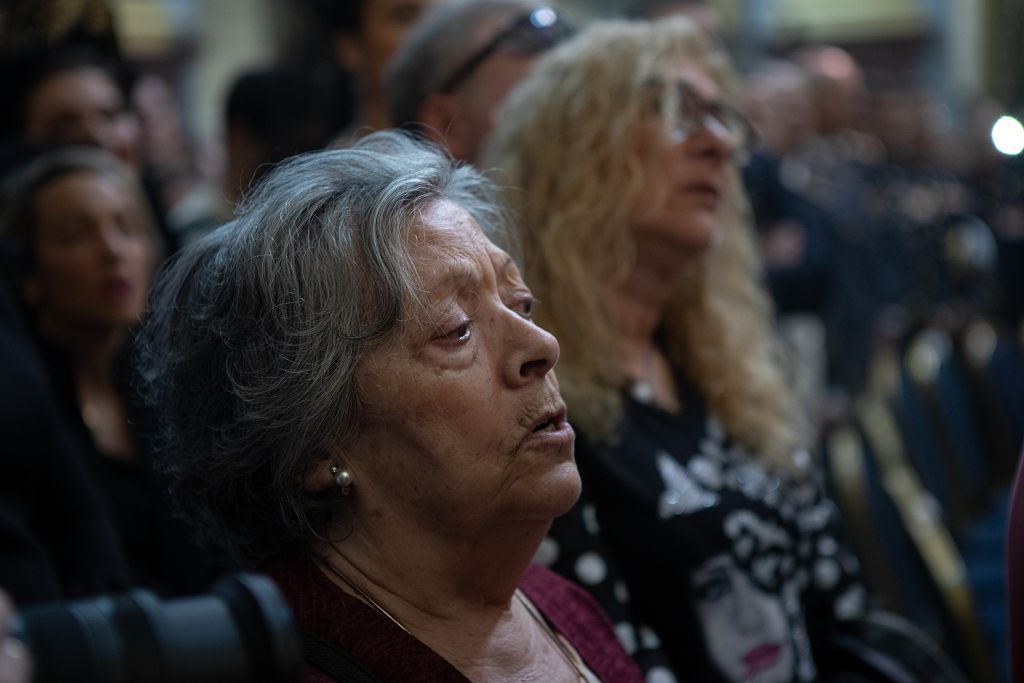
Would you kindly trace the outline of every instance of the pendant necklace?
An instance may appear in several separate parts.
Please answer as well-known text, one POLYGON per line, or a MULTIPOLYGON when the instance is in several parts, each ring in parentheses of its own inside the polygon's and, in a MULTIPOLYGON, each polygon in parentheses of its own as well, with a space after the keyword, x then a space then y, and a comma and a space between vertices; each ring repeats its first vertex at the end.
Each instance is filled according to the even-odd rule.
POLYGON ((653 403, 655 396, 655 391, 651 379, 653 375, 655 356, 655 349, 652 344, 645 353, 641 378, 631 380, 629 388, 630 395, 637 401, 641 403, 648 404, 653 403))

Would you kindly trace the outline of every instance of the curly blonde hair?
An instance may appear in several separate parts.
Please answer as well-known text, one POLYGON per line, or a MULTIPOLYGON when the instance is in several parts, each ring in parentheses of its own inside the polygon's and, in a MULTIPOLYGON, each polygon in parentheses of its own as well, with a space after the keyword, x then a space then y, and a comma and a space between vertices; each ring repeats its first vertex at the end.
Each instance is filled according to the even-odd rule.
MULTIPOLYGON (((508 98, 487 146, 483 168, 494 167, 519 215, 527 278, 542 303, 536 318, 557 336, 563 348, 558 373, 575 422, 590 436, 603 439, 616 427, 622 410, 621 388, 628 380, 619 364, 617 326, 603 299, 610 288, 620 284, 633 265, 636 251, 629 220, 648 178, 637 145, 643 117, 650 113, 652 83, 667 81, 670 70, 684 60, 702 63, 727 93, 735 82, 726 58, 687 19, 675 18, 656 22, 602 21, 542 58, 508 98)), ((806 428, 785 377, 782 353, 773 329, 773 308, 762 286, 760 264, 751 233, 749 209, 737 169, 731 169, 719 234, 713 246, 689 265, 671 299, 659 329, 669 360, 687 374, 734 440, 762 456, 767 465, 792 472, 794 450, 806 443, 806 428)))

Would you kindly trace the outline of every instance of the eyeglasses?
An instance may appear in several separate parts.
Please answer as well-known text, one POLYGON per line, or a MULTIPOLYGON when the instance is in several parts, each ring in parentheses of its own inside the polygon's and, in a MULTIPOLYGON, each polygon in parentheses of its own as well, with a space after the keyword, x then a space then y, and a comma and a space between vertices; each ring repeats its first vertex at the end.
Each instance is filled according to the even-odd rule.
POLYGON ((738 165, 744 165, 749 159, 751 153, 757 142, 757 135, 747 119, 737 110, 723 103, 706 101, 686 81, 677 81, 674 88, 666 88, 661 100, 662 114, 668 124, 670 137, 673 143, 678 144, 687 140, 701 128, 719 137, 728 136, 733 146, 731 156, 732 161, 738 165))
POLYGON ((499 50, 515 55, 526 56, 536 54, 548 49, 574 33, 573 27, 551 7, 544 6, 537 8, 513 21, 462 63, 443 83, 438 92, 451 93, 469 77, 486 59, 499 50))

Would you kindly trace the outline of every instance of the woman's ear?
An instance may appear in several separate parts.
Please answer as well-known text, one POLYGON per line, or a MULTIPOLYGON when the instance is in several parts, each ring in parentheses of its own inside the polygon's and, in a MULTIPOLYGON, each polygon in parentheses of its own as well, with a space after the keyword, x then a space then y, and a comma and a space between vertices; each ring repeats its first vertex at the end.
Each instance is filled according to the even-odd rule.
POLYGON ((327 490, 335 485, 335 480, 331 468, 333 461, 330 459, 322 459, 311 467, 305 474, 302 479, 302 488, 308 492, 321 492, 327 490))

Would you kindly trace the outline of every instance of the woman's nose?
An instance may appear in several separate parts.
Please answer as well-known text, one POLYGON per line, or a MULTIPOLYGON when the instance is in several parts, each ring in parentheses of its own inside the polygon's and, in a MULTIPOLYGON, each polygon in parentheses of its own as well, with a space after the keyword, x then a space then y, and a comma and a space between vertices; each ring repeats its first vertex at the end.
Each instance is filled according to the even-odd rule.
POLYGON ((113 259, 119 259, 123 257, 128 241, 128 239, 117 226, 107 226, 100 232, 99 239, 100 248, 104 256, 113 259))
POLYGON ((717 158, 727 159, 731 156, 739 143, 732 131, 723 123, 710 113, 706 113, 701 124, 693 137, 694 148, 700 155, 713 155, 717 158))
POLYGON ((506 340, 509 347, 506 368, 507 381, 513 386, 522 386, 542 378, 553 369, 559 357, 559 345, 555 337, 529 320, 523 318, 509 310, 510 317, 506 340))
POLYGON ((758 633, 765 628, 766 620, 759 598, 752 587, 738 587, 734 604, 734 617, 737 628, 740 632, 745 634, 758 633))
POLYGON ((99 113, 82 114, 77 121, 75 127, 67 136, 76 143, 95 146, 107 149, 110 135, 108 131, 109 125, 99 113))

